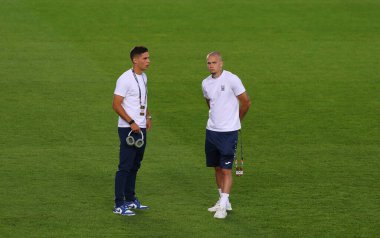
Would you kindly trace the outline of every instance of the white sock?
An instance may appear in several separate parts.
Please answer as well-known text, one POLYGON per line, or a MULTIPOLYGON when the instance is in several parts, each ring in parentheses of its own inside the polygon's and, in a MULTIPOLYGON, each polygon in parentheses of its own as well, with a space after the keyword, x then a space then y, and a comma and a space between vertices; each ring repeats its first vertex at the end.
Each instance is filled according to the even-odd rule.
POLYGON ((222 192, 221 188, 218 188, 219 194, 220 198, 222 193, 222 192))
POLYGON ((225 193, 221 193, 220 206, 221 208, 226 209, 229 198, 229 194, 225 193))

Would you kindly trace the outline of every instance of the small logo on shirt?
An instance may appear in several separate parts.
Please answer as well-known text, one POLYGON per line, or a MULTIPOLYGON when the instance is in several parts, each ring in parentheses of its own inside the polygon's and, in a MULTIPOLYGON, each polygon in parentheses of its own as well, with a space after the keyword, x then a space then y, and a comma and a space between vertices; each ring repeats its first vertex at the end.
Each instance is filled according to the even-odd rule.
POLYGON ((225 165, 227 165, 231 163, 232 162, 225 162, 225 165))
POLYGON ((221 85, 221 91, 225 91, 225 85, 221 85))

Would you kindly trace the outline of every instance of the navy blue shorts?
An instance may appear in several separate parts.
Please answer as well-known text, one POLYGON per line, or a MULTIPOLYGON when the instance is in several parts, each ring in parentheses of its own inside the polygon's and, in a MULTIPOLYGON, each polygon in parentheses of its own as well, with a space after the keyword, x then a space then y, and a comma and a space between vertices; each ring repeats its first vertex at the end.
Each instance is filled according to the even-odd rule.
POLYGON ((225 169, 232 169, 234 158, 235 157, 238 138, 238 131, 224 132, 219 132, 208 130, 206 130, 205 152, 206 154, 206 163, 207 167, 219 167, 225 169))

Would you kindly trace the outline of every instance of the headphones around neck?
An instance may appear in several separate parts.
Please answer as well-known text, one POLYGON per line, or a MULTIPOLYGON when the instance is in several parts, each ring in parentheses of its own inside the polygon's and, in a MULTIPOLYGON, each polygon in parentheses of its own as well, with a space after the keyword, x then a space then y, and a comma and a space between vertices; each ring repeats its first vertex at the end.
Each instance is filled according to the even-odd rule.
POLYGON ((136 142, 133 136, 130 134, 134 131, 131 130, 128 135, 126 139, 126 143, 131 146, 133 146, 133 145, 138 148, 141 148, 144 144, 144 135, 142 131, 140 129, 141 138, 136 140, 136 142))

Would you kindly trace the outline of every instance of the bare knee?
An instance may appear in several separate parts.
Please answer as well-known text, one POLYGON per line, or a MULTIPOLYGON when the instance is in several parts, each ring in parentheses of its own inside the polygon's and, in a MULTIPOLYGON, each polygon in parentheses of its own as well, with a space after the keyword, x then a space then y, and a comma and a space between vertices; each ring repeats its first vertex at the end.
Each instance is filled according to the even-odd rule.
POLYGON ((221 169, 221 171, 220 171, 224 176, 228 176, 232 174, 231 170, 229 169, 221 169))

